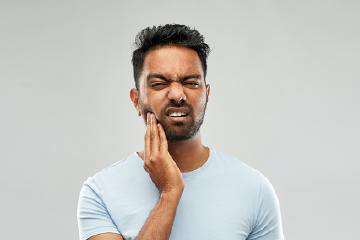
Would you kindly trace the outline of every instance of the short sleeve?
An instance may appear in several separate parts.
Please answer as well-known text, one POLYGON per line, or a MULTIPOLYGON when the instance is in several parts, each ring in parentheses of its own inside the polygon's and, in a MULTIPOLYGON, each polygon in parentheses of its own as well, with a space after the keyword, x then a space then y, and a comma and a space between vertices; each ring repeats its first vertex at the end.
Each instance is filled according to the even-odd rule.
POLYGON ((260 183, 258 203, 258 216, 257 214, 255 225, 252 231, 248 236, 247 240, 283 240, 284 238, 283 234, 282 227, 281 217, 279 203, 275 191, 270 182, 266 178, 262 176, 260 183))
POLYGON ((81 190, 79 198, 77 215, 78 221, 80 240, 85 240, 95 235, 102 233, 115 233, 120 234, 120 233, 113 221, 106 208, 106 207, 101 198, 101 193, 99 188, 95 181, 90 177, 84 184, 81 190))

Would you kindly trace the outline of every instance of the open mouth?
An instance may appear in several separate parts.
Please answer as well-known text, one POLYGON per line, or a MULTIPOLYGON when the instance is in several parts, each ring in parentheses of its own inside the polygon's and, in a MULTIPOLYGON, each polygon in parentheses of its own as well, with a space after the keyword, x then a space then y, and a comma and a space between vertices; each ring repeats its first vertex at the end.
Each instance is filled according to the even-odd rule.
POLYGON ((183 124, 189 121, 189 117, 191 116, 192 110, 191 106, 189 107, 170 107, 166 109, 164 113, 165 113, 166 117, 174 123, 177 124, 183 124))
POLYGON ((189 111, 185 108, 171 108, 170 110, 169 108, 166 115, 174 122, 179 123, 185 123, 183 122, 187 121, 187 116, 189 115, 189 111))
POLYGON ((187 114, 183 112, 173 112, 168 115, 171 117, 182 117, 187 116, 187 114))

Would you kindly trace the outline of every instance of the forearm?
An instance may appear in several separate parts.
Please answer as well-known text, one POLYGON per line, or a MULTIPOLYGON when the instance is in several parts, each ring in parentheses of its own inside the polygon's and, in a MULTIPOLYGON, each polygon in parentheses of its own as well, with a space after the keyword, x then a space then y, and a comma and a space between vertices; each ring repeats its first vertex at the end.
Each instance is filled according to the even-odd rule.
POLYGON ((172 158, 168 151, 168 145, 164 129, 157 121, 154 116, 154 114, 148 113, 147 116, 147 126, 145 135, 144 166, 145 171, 148 172, 151 179, 160 192, 160 197, 158 201, 139 233, 137 240, 165 240, 169 239, 174 221, 178 205, 184 188, 184 184, 181 172, 172 158))
POLYGON ((148 239, 155 240, 162 240, 169 239, 174 221, 176 213, 177 207, 181 198, 182 190, 175 193, 162 193, 157 203, 140 231, 138 237, 135 239, 140 240, 148 239))

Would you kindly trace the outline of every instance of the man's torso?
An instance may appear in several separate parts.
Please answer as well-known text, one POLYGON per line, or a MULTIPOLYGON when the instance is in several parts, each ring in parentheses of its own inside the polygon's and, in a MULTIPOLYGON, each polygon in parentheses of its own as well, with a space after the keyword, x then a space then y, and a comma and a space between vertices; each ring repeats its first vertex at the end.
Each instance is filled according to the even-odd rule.
MULTIPOLYGON (((200 168, 188 173, 183 173, 185 187, 178 207, 171 234, 170 239, 206 239, 210 238, 225 239, 238 239, 245 240, 260 222, 259 213, 262 209, 261 185, 265 182, 267 189, 270 185, 260 173, 231 156, 210 149, 210 155, 208 161, 200 168)), ((97 226, 98 229, 112 229, 122 235, 124 239, 135 239, 151 211, 159 200, 159 192, 142 166, 142 159, 133 153, 133 155, 105 169, 85 182, 82 192, 83 197, 90 198, 92 194, 97 201, 90 201, 81 205, 81 195, 79 206, 79 222, 81 231, 81 219, 88 219, 83 221, 85 231, 79 234, 86 236, 86 231, 97 231, 87 225, 96 224, 96 220, 89 220, 92 216, 109 214, 98 224, 105 226, 97 226), (94 205, 99 204, 99 209, 94 205)))

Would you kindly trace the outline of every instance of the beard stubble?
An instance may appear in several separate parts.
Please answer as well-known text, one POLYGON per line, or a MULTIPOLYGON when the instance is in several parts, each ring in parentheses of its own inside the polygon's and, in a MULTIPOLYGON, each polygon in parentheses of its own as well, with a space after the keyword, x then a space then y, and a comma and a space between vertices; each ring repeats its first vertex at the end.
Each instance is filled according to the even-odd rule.
MULTIPOLYGON (((171 142, 175 142, 184 141, 188 140, 195 136, 199 130, 204 120, 205 113, 207 102, 202 106, 198 115, 199 116, 194 116, 194 111, 192 106, 184 101, 179 103, 175 103, 174 101, 171 101, 163 107, 160 112, 159 116, 156 116, 157 121, 163 126, 167 140, 167 141, 171 142), (166 110, 171 107, 176 108, 184 107, 188 109, 188 115, 192 117, 189 122, 185 123, 167 123, 165 120, 166 116, 166 110)), ((143 116, 146 116, 147 112, 155 113, 150 107, 145 105, 140 101, 139 105, 142 110, 143 116)), ((146 125, 146 118, 144 118, 145 123, 146 125)))

